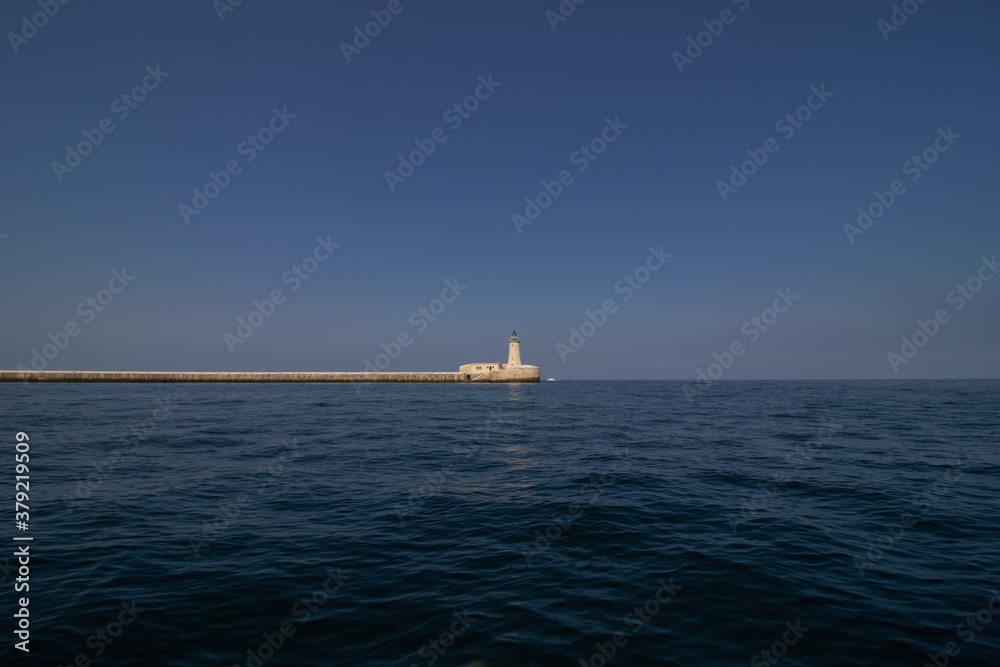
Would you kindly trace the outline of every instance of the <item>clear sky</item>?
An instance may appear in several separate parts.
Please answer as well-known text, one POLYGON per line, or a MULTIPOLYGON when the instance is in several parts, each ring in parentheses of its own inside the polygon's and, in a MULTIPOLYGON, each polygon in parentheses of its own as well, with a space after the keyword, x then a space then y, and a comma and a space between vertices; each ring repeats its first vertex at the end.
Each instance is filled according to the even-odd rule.
POLYGON ((506 337, 517 328, 524 361, 559 379, 696 379, 700 370, 725 379, 1000 377, 1000 281, 987 261, 1000 252, 996 202, 1000 135, 997 130, 1000 5, 989 2, 903 2, 887 2, 637 1, 457 1, 219 2, 101 3, 11 0, 0 9, 4 145, 0 173, 0 368, 35 367, 75 370, 361 370, 403 333, 408 345, 381 359, 387 370, 452 370, 472 361, 506 361, 506 337), (859 206, 881 215, 857 226, 859 206))

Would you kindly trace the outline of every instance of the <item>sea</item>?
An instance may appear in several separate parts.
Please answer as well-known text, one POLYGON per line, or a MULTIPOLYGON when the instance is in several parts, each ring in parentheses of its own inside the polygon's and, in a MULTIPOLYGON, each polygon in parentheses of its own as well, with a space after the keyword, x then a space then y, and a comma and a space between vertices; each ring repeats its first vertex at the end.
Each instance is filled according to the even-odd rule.
POLYGON ((829 665, 1000 666, 1000 381, 796 381, 747 382, 565 381, 518 385, 0 384, 0 438, 4 440, 0 570, 0 664, 12 665, 235 666, 375 665, 380 666, 829 665), (16 497, 17 452, 31 487, 16 497), (17 497, 29 508, 20 526, 15 519, 17 497))

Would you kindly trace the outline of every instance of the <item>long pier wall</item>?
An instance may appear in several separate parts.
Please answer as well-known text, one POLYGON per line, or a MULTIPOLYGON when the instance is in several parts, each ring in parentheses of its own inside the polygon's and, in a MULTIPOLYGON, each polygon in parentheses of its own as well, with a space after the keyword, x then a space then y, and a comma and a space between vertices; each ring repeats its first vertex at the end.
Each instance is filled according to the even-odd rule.
POLYGON ((290 372, 150 372, 82 371, 0 371, 0 382, 107 383, 537 383, 541 380, 537 371, 533 373, 496 371, 489 373, 474 374, 451 372, 319 372, 298 373, 290 372))

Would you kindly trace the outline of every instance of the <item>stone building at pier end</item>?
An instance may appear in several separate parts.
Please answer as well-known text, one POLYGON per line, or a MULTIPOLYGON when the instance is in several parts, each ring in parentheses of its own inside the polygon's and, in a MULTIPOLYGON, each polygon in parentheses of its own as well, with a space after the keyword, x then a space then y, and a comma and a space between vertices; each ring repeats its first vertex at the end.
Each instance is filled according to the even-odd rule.
POLYGON ((540 382, 540 369, 536 366, 521 364, 520 342, 515 330, 509 340, 509 351, 507 363, 484 362, 467 364, 460 366, 459 372, 467 377, 469 382, 540 382))

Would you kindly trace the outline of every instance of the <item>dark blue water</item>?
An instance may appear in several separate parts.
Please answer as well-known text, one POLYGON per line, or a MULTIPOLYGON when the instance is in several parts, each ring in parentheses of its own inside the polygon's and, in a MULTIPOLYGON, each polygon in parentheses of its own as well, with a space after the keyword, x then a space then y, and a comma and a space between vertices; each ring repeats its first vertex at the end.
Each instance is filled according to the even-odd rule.
POLYGON ((0 385, 4 498, 13 497, 14 433, 30 435, 31 517, 29 533, 15 531, 12 502, 6 501, 0 540, 31 534, 30 655, 13 650, 13 557, 3 552, 3 664, 50 665, 576 665, 924 665, 930 651, 939 664, 1000 666, 1000 610, 1000 381, 921 382, 721 382, 686 401, 683 382, 574 382, 488 386, 380 385, 0 385))

